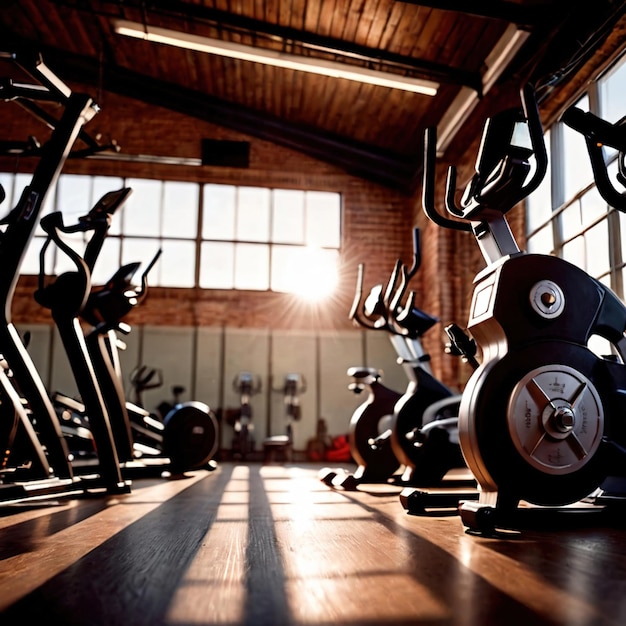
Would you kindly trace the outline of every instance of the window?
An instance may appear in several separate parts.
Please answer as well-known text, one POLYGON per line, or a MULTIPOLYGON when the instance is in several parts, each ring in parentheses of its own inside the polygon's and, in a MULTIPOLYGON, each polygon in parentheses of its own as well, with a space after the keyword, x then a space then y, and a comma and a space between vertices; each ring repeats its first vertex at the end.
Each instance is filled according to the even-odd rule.
MULTIPOLYGON (((339 194, 327 192, 249 187, 129 178, 83 176, 62 174, 41 215, 54 210, 62 211, 66 225, 74 224, 107 192, 130 186, 132 192, 125 204, 113 218, 109 232, 93 273, 93 283, 105 282, 121 264, 139 261, 145 267, 160 249, 162 254, 149 277, 150 285, 192 288, 197 286, 208 289, 268 290, 300 293, 305 296, 322 297, 336 285, 341 234, 341 198, 339 194)), ((23 188, 30 182, 30 176, 0 173, 0 182, 8 196, 1 207, 8 211, 17 201, 23 188)), ((45 232, 38 226, 22 266, 23 273, 39 274, 39 252, 45 240, 45 232)), ((54 275, 73 268, 71 261, 51 246, 46 255, 46 271, 54 275)), ((72 246, 82 252, 87 240, 82 233, 66 236, 72 246)))
MULTIPOLYGON (((526 201, 527 249, 531 252, 555 254, 582 268, 608 286, 624 299, 623 281, 625 244, 620 243, 625 216, 608 206, 597 190, 594 181, 588 154, 583 136, 560 122, 556 122, 545 134, 549 158, 549 172, 542 184, 526 201)), ((626 61, 621 60, 591 85, 575 104, 579 108, 593 112, 612 122, 619 121, 626 113, 626 61)), ((610 171, 616 172, 615 151, 606 151, 605 156, 611 164, 610 171)))
POLYGON ((203 188, 203 221, 199 285, 204 288, 263 289, 285 292, 298 293, 305 297, 318 298, 332 291, 336 284, 341 222, 340 197, 337 193, 309 191, 236 187, 208 184, 203 188))

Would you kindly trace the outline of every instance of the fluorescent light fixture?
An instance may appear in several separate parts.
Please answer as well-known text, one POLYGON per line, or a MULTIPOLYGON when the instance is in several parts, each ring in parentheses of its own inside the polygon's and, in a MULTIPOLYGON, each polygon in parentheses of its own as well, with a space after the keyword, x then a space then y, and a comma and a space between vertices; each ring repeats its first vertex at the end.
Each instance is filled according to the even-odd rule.
MULTIPOLYGON (((515 56, 529 36, 529 32, 519 29, 512 23, 505 31, 484 62, 486 69, 482 78, 483 90, 483 95, 487 94, 515 56)), ((462 87, 439 123, 437 134, 437 156, 441 157, 462 125, 467 119, 479 101, 478 95, 474 90, 467 87, 462 87)))
POLYGON ((289 54, 274 50, 258 48, 222 40, 189 34, 162 28, 144 25, 140 23, 122 20, 113 20, 113 25, 116 33, 127 36, 202 52, 289 69, 345 79, 432 96, 436 95, 439 86, 436 82, 403 76, 356 66, 352 66, 336 62, 289 54))

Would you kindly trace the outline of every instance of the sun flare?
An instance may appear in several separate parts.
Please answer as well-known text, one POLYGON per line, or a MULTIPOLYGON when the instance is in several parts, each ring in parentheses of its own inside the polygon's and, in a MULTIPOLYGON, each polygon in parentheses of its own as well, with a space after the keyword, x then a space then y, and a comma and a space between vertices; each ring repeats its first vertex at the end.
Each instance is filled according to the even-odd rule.
POLYGON ((287 269, 285 279, 286 291, 310 302, 317 302, 333 295, 338 285, 338 261, 336 251, 317 248, 307 247, 302 250, 297 261, 287 269))

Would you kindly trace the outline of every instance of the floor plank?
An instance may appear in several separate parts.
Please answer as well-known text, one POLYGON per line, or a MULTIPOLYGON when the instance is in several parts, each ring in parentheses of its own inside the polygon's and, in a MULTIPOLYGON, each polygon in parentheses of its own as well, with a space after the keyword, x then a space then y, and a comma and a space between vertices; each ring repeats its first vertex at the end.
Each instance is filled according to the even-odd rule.
POLYGON ((130 495, 58 502, 33 508, 0 509, 0 623, 6 624, 28 623, 29 619, 70 626, 131 625, 346 625, 404 624, 482 626, 486 624, 596 626, 626 624, 626 531, 622 528, 589 528, 511 533, 489 538, 466 534, 457 514, 408 515, 399 503, 399 490, 390 487, 343 491, 330 488, 318 479, 319 466, 305 465, 224 464, 212 473, 194 472, 181 480, 136 480, 130 495))

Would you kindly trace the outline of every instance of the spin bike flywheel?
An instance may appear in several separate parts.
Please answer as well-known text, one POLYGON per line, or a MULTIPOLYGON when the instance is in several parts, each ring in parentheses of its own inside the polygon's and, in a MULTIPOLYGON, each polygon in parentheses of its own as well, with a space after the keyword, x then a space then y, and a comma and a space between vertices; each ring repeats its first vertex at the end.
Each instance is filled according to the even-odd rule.
POLYGON ((431 428, 428 437, 423 440, 421 430, 424 425, 424 416, 428 410, 444 401, 450 401, 449 405, 442 407, 436 419, 458 416, 458 405, 449 389, 422 368, 416 367, 414 373, 416 378, 415 383, 410 385, 403 397, 399 400, 394 409, 391 441, 393 450, 400 461, 408 468, 403 477, 406 481, 416 485, 427 486, 438 484, 450 469, 464 466, 463 460, 458 443, 449 439, 450 431, 446 428, 431 428))
POLYGON ((349 437, 351 455, 358 466, 357 473, 357 478, 374 482, 385 481, 390 478, 400 466, 400 462, 394 453, 388 437, 375 443, 379 437, 383 436, 391 427, 393 408, 401 395, 378 382, 374 382, 369 384, 370 392, 368 400, 358 407, 353 414, 350 422, 349 437))
POLYGON ((468 382, 460 407, 459 432, 462 450, 468 465, 485 491, 492 491, 511 501, 524 500, 534 504, 558 506, 575 502, 589 495, 604 480, 601 440, 608 426, 606 408, 610 394, 606 377, 602 377, 602 360, 585 347, 570 343, 545 341, 508 353, 500 360, 495 360, 476 370, 468 382))
POLYGON ((170 410, 164 419, 163 451, 170 459, 173 467, 181 471, 202 468, 211 460, 217 450, 218 440, 217 421, 215 416, 206 404, 194 400, 177 405, 170 410))

